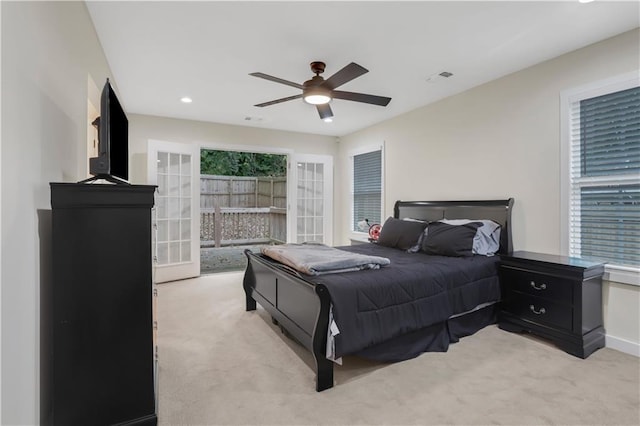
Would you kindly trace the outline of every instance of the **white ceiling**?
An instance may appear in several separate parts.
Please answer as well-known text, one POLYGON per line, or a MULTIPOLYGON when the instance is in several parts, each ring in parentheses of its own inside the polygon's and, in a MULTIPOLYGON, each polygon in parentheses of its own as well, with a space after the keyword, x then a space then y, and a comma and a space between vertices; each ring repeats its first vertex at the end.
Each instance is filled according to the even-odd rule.
POLYGON ((543 61, 640 26, 639 1, 597 1, 585 4, 574 0, 525 2, 443 1, 382 2, 376 1, 339 2, 239 2, 145 2, 86 2, 117 85, 120 100, 128 113, 135 113, 327 135, 342 136, 543 61), (331 101, 335 121, 326 124, 319 117, 315 108, 299 99, 263 108, 252 105, 300 93, 299 89, 250 76, 250 72, 261 72, 300 84, 313 76, 308 63, 317 60, 325 62, 326 66, 325 79, 352 61, 368 69, 369 73, 339 87, 343 90, 392 97, 391 104, 383 107, 341 100, 331 101), (453 77, 427 82, 426 78, 444 71, 453 72, 453 77), (193 104, 184 104, 179 101, 184 95, 193 98, 193 104))

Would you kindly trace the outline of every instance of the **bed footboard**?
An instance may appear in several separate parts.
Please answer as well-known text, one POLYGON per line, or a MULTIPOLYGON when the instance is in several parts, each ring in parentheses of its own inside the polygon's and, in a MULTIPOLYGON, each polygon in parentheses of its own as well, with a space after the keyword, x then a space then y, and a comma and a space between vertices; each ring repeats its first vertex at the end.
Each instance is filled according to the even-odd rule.
POLYGON ((316 370, 316 391, 321 391, 333 387, 333 363, 326 358, 327 333, 329 325, 330 296, 327 289, 324 285, 312 283, 294 271, 287 270, 279 264, 254 253, 249 250, 245 250, 248 262, 243 281, 246 299, 246 311, 256 310, 256 302, 260 304, 285 331, 302 345, 312 352, 314 358, 316 370))

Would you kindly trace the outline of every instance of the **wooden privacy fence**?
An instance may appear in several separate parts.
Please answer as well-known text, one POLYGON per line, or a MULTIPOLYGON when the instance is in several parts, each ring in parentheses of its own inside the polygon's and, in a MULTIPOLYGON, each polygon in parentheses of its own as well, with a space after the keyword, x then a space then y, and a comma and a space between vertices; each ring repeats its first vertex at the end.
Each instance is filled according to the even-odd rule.
POLYGON ((200 203, 201 211, 200 238, 202 247, 218 247, 232 245, 273 243, 286 243, 286 177, 239 177, 212 175, 201 175, 200 184, 201 192, 200 203))
POLYGON ((273 207, 241 208, 217 207, 213 209, 201 209, 200 238, 202 247, 218 247, 232 245, 281 243, 286 242, 286 209, 273 207))
POLYGON ((286 239, 286 177, 239 177, 212 175, 201 175, 200 183, 201 193, 200 201, 201 213, 201 247, 218 247, 232 245, 273 243, 284 243, 286 239))
POLYGON ((286 177, 241 177, 210 175, 201 175, 200 182, 200 209, 212 209, 218 206, 222 208, 269 207, 286 208, 286 177))

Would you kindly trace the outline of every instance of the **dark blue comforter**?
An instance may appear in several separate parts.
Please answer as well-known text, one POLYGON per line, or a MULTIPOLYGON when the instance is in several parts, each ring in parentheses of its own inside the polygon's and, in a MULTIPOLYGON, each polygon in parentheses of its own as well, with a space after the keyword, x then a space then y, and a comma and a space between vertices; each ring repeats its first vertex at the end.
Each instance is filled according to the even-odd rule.
POLYGON ((448 257, 427 255, 423 253, 408 253, 402 250, 370 244, 338 247, 351 252, 390 258, 391 264, 381 269, 342 273, 313 277, 311 281, 325 285, 331 296, 334 318, 340 330, 336 338, 336 357, 352 354, 371 346, 412 331, 445 321, 452 316, 469 311, 481 304, 498 301, 501 296, 497 268, 498 256, 448 257))

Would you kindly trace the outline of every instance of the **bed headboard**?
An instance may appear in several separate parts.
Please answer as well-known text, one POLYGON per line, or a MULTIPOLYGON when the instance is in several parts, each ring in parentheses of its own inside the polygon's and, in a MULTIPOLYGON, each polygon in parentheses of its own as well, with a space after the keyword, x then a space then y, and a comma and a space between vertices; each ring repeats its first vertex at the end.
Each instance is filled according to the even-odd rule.
POLYGON ((401 219, 407 218, 420 219, 431 221, 443 219, 491 219, 501 225, 501 240, 499 253, 504 254, 508 254, 513 252, 511 221, 511 214, 514 202, 513 197, 505 200, 483 200, 461 201, 396 201, 394 208, 394 217, 401 219))

